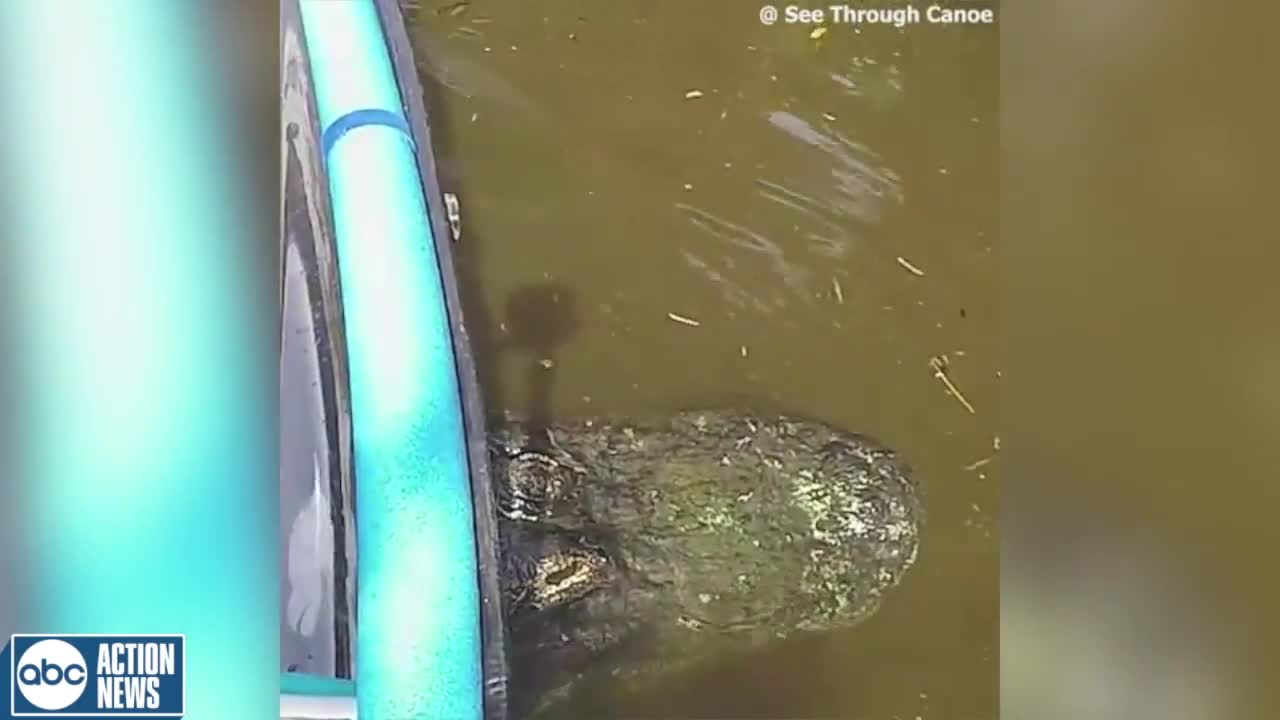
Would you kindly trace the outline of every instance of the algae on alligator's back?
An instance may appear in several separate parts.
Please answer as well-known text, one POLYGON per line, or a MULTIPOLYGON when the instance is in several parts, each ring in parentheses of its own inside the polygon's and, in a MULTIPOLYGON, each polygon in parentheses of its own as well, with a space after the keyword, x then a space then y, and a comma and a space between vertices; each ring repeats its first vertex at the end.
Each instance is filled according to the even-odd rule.
POLYGON ((541 438, 518 421, 506 421, 491 431, 491 455, 503 521, 504 577, 517 675, 536 665, 535 694, 563 695, 585 676, 650 676, 731 648, 746 647, 801 631, 821 631, 850 626, 869 616, 915 561, 921 514, 918 490, 904 463, 880 443, 820 423, 783 416, 766 417, 724 412, 692 412, 649 423, 586 421, 553 425, 541 438))

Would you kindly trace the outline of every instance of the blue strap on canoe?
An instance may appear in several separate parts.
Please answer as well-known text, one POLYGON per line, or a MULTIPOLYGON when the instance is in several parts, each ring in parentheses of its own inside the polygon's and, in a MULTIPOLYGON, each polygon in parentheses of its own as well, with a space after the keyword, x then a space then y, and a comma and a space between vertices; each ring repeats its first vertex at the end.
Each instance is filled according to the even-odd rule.
POLYGON ((375 126, 387 127, 401 132, 407 141, 413 145, 412 134, 403 115, 378 108, 364 108, 348 112, 332 121, 324 131, 322 145, 325 156, 329 154, 336 142, 351 130, 362 127, 375 126))

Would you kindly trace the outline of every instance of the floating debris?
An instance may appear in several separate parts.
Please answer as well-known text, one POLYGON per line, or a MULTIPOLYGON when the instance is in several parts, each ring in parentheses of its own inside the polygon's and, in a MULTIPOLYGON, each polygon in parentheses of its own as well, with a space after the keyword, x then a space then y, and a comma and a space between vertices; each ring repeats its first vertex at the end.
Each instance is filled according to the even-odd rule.
POLYGON ((437 9, 436 15, 446 15, 451 17, 455 17, 461 14, 467 10, 471 4, 471 0, 463 0, 449 4, 437 9))
POLYGON ((970 414, 977 414, 973 406, 965 397, 951 380, 947 374, 948 363, 945 356, 935 356, 929 360, 929 366, 933 369, 935 377, 942 381, 947 390, 967 409, 970 414))
POLYGON ((545 358, 539 361, 539 363, 543 368, 547 369, 551 369, 554 367, 554 363, 552 359, 548 358, 545 358))
POLYGON ((669 312, 667 315, 668 318, 675 322, 693 327, 700 327, 700 322, 693 319, 669 312))
POLYGON ((684 190, 689 191, 693 190, 693 186, 694 185, 687 183, 683 185, 684 190))
POLYGON ((748 355, 748 351, 747 347, 744 345, 740 347, 740 351, 741 357, 746 358, 748 355))
POLYGON ((819 39, 827 33, 828 29, 826 26, 818 26, 809 34, 809 38, 815 40, 819 39))
POLYGON ((451 236, 454 242, 460 241, 462 231, 462 224, 460 204, 456 194, 448 192, 442 193, 446 211, 446 216, 450 230, 451 236))
POLYGON ((834 114, 830 113, 825 113, 825 111, 822 115, 823 118, 830 122, 834 122, 838 118, 834 114))
POLYGON ((686 92, 684 96, 687 99, 695 99, 703 97, 703 92, 697 89, 693 89, 686 92))
POLYGON ((840 284, 837 278, 832 277, 832 287, 837 303, 843 305, 844 303, 844 295, 840 284))
MULTIPOLYGON (((965 471, 972 471, 977 470, 989 464, 1000 451, 1001 447, 1000 437, 997 435, 993 437, 992 449, 993 448, 992 454, 965 466, 965 471)), ((986 479, 985 473, 979 473, 979 479, 986 479)))
POLYGON ((904 269, 917 276, 923 277, 926 274, 920 269, 902 256, 898 256, 896 260, 904 269))
POLYGON ((470 121, 473 123, 477 121, 479 116, 478 113, 473 113, 471 116, 470 121))

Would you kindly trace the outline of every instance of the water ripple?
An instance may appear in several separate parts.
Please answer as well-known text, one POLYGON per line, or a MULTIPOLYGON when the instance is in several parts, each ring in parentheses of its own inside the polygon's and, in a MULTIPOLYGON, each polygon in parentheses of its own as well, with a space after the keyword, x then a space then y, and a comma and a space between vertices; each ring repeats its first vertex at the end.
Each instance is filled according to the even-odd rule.
POLYGON ((759 217, 771 227, 786 228, 782 237, 690 204, 675 204, 691 225, 719 244, 715 255, 698 249, 681 249, 686 264, 717 286, 729 304, 767 314, 796 300, 804 307, 816 309, 815 299, 834 293, 843 302, 843 291, 831 291, 856 270, 857 246, 865 241, 864 232, 881 222, 888 208, 903 201, 900 178, 890 169, 882 167, 875 152, 830 127, 818 127, 790 112, 779 111, 766 114, 767 122, 789 137, 821 152, 827 161, 791 167, 790 175, 781 178, 759 177, 754 180, 756 195, 766 202, 754 210, 773 209, 762 214, 752 211, 748 216, 759 217), (739 260, 763 269, 778 282, 764 283, 747 280, 753 267, 738 267, 739 260))
MULTIPOLYGON (((725 219, 700 208, 684 203, 677 203, 676 208, 685 214, 689 222, 709 236, 732 248, 746 250, 764 261, 769 270, 777 276, 792 294, 806 304, 812 304, 811 271, 788 258, 782 246, 761 233, 743 225, 725 219)), ((739 285, 735 285, 709 267, 705 261, 687 251, 682 251, 687 261, 693 258, 692 266, 700 270, 725 291, 727 299, 740 298, 736 304, 742 305, 741 298, 750 298, 754 308, 767 314, 769 305, 759 298, 749 294, 739 285)), ((771 305, 778 307, 786 306, 785 297, 775 296, 771 305)), ((731 258, 726 256, 725 263, 729 268, 733 267, 731 258)))
POLYGON ((900 177, 890 169, 875 167, 876 155, 866 146, 851 140, 831 128, 826 133, 817 129, 807 121, 789 112, 778 111, 767 114, 766 119, 770 124, 803 143, 820 150, 836 161, 829 175, 835 180, 834 187, 825 194, 825 205, 841 216, 869 224, 880 221, 887 200, 900 205, 903 201, 900 177))

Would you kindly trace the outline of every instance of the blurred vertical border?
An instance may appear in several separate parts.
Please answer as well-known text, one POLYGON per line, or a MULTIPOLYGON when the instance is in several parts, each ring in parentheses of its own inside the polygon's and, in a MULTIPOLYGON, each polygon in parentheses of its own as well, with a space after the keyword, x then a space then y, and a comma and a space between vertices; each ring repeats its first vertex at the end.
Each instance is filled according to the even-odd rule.
POLYGON ((1005 3, 1002 9, 1002 291, 1005 496, 1002 500, 1002 717, 1046 720, 1144 718, 1191 720, 1277 717, 1280 695, 1276 682, 1277 593, 1275 550, 1280 544, 1277 434, 1280 430, 1280 337, 1274 170, 1277 121, 1275 7, 1168 0, 1053 0, 1045 3, 1005 3))
POLYGON ((0 632, 185 633, 188 639, 187 718, 192 720, 278 717, 278 497, 277 466, 279 275, 279 12, 274 3, 165 0, 0 3, 0 241, 0 393, 0 632))

